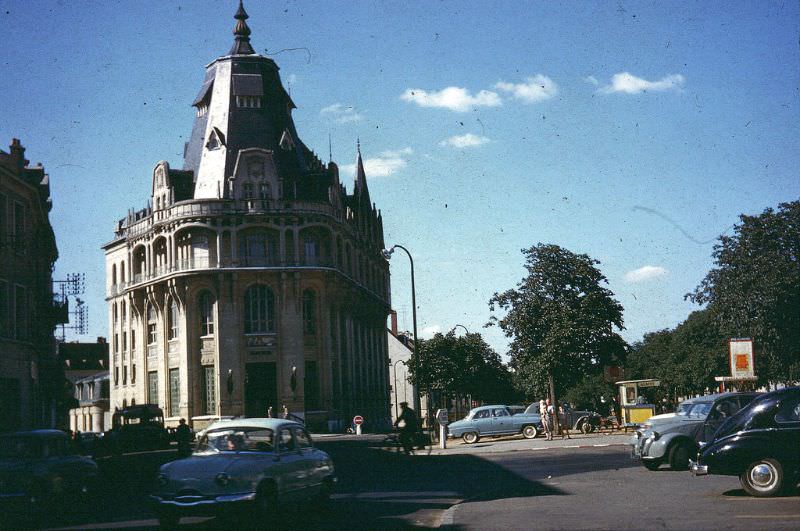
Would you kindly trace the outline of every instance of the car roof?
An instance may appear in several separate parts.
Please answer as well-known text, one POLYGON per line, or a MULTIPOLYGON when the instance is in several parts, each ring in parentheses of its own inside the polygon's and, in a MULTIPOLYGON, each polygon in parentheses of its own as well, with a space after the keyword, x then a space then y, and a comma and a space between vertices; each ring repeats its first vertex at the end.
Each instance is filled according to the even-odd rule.
POLYGON ((748 396, 755 397, 761 393, 755 392, 725 392, 723 393, 718 393, 700 396, 687 399, 681 402, 690 404, 712 402, 722 398, 732 397, 739 396, 748 396))
POLYGON ((2 435, 7 436, 22 437, 41 438, 67 438, 68 436, 64 431, 53 429, 38 429, 34 430, 13 432, 7 432, 2 435))
POLYGON ((271 418, 235 418, 231 419, 224 419, 216 421, 211 424, 204 430, 206 432, 217 429, 244 428, 263 428, 275 430, 285 427, 295 426, 298 427, 303 427, 303 425, 297 422, 291 420, 271 418))

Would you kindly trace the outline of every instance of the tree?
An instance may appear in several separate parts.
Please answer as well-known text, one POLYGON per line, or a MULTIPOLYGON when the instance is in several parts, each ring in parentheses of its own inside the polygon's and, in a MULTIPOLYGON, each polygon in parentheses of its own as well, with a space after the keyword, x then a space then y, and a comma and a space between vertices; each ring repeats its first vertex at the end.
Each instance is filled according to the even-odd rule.
POLYGON ((635 343, 628 352, 625 368, 626 376, 633 379, 648 378, 658 378, 661 382, 661 392, 654 392, 674 398, 676 394, 686 395, 702 393, 708 388, 716 387, 714 377, 725 374, 727 365, 727 340, 719 331, 710 312, 707 309, 691 313, 685 321, 672 330, 668 329, 646 334, 642 341, 635 343))
POLYGON ((411 368, 411 381, 422 390, 433 395, 441 405, 445 405, 448 398, 460 398, 470 396, 473 400, 502 402, 513 397, 510 374, 508 370, 502 363, 499 355, 485 342, 480 334, 472 333, 459 337, 452 332, 445 334, 437 333, 430 339, 419 342, 418 349, 419 361, 412 357, 409 364, 411 368))
POLYGON ((600 263, 584 254, 575 254, 556 245, 541 243, 523 251, 526 261, 527 276, 521 280, 516 289, 494 294, 489 303, 491 312, 504 311, 503 317, 491 316, 490 325, 498 325, 511 340, 510 349, 511 363, 517 384, 527 397, 534 398, 545 393, 551 376, 555 386, 561 389, 571 388, 587 375, 599 373, 603 366, 623 357, 625 343, 615 330, 623 329, 622 306, 615 300, 611 291, 602 285, 608 282, 596 266, 600 263))
POLYGON ((706 304, 721 332, 728 337, 750 337, 754 341, 756 369, 761 381, 796 381, 800 376, 800 201, 779 204, 777 212, 770 208, 756 216, 742 215, 731 236, 722 235, 714 248, 715 267, 709 272, 694 292, 686 295, 696 304, 706 304))

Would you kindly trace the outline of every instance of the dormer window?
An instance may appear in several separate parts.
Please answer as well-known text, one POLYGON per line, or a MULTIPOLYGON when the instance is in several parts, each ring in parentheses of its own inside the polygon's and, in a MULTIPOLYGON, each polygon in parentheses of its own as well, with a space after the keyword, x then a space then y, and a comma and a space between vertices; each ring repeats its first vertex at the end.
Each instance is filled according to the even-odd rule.
POLYGON ((288 151, 294 148, 294 142, 291 135, 288 130, 284 130, 280 139, 279 144, 282 150, 288 151))
POLYGON ((208 110, 208 105, 204 103, 202 103, 197 106, 196 113, 196 117, 201 117, 207 114, 208 110))
POLYGON ((261 96, 236 96, 236 106, 239 108, 261 108, 261 96))
POLYGON ((212 131, 206 144, 206 148, 210 150, 218 149, 225 144, 224 136, 220 130, 215 126, 212 131))

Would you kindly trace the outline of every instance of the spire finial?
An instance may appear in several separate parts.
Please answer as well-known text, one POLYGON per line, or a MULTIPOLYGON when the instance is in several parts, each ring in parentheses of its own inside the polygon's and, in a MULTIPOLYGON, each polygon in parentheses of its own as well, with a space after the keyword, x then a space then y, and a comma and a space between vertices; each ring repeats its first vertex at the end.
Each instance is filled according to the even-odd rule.
POLYGON ((360 137, 357 137, 357 150, 359 158, 361 156, 360 147, 360 137))
POLYGON ((238 9, 234 17, 237 21, 233 32, 235 37, 235 42, 229 53, 231 55, 239 55, 254 54, 255 52, 250 43, 249 35, 252 33, 246 22, 249 17, 244 8, 242 0, 240 0, 238 9))
POLYGON ((329 137, 329 163, 332 162, 332 145, 331 134, 330 131, 328 135, 329 137))

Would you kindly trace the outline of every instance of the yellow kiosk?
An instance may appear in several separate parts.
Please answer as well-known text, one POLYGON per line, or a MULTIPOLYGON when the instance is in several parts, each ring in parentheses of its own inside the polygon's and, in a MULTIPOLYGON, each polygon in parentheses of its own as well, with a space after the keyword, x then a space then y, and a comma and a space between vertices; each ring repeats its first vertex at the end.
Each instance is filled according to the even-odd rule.
POLYGON ((640 380, 629 380, 615 382, 619 389, 621 413, 622 418, 621 423, 626 430, 630 427, 634 428, 643 423, 649 418, 655 414, 656 405, 646 402, 644 395, 640 393, 640 389, 651 387, 656 387, 660 385, 660 381, 656 379, 642 379, 640 380))

